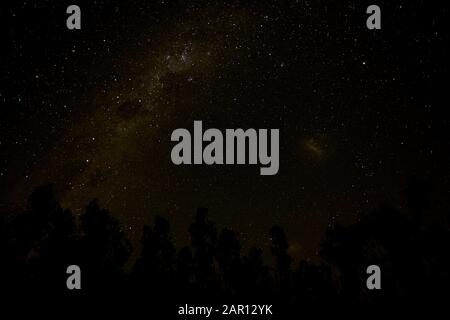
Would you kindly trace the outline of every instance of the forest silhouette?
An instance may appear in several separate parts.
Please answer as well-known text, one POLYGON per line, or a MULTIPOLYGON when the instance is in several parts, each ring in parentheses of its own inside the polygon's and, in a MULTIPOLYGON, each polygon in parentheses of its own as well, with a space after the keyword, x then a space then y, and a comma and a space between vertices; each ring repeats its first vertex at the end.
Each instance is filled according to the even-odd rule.
POLYGON ((263 250, 254 246, 246 253, 242 252, 239 234, 227 228, 220 230, 208 217, 207 208, 199 208, 193 222, 189 227, 190 245, 177 249, 172 240, 169 222, 164 217, 156 216, 153 226, 144 226, 138 258, 130 270, 124 269, 132 254, 131 244, 119 222, 107 210, 100 207, 96 198, 87 205, 84 213, 77 219, 68 209, 63 209, 55 197, 52 185, 37 187, 29 197, 27 207, 21 212, 6 212, 0 215, 1 288, 3 292, 25 292, 38 295, 56 294, 61 297, 98 295, 138 295, 152 298, 155 303, 159 301, 217 303, 228 301, 246 301, 280 303, 291 306, 307 302, 344 301, 366 303, 389 301, 393 299, 407 301, 438 297, 449 289, 450 267, 450 234, 448 222, 435 225, 423 222, 429 208, 431 188, 426 179, 412 179, 406 192, 410 209, 406 214, 388 206, 381 206, 360 216, 351 226, 336 226, 328 229, 320 247, 320 262, 312 263, 302 260, 296 266, 288 252, 289 242, 281 225, 270 228, 271 251, 275 264, 269 267, 263 259, 263 250), (82 271, 82 289, 70 291, 66 286, 66 267, 73 264, 79 265, 82 271), (382 273, 382 290, 368 290, 366 286, 367 267, 373 264, 380 266, 382 273))

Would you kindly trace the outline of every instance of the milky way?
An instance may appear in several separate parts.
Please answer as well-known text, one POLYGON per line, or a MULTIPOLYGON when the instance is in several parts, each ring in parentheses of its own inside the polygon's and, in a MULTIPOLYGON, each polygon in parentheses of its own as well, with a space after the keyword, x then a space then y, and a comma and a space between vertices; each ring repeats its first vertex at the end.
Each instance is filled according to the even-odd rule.
POLYGON ((423 16, 424 31, 418 32, 411 28, 423 3, 384 6, 391 16, 376 34, 365 29, 365 5, 312 4, 306 1, 288 5, 275 4, 203 3, 144 4, 137 1, 130 5, 115 3, 82 7, 85 22, 78 35, 52 26, 59 18, 61 7, 57 5, 43 7, 49 26, 26 19, 38 9, 25 5, 17 5, 6 10, 10 24, 5 74, 9 84, 2 92, 2 103, 9 106, 2 121, 3 136, 0 147, 5 155, 1 170, 3 204, 19 204, 36 185, 54 183, 63 205, 79 215, 94 197, 122 221, 136 242, 144 224, 151 223, 156 215, 166 216, 171 222, 176 240, 181 244, 188 240, 187 228, 199 206, 208 206, 212 219, 221 226, 229 226, 240 231, 244 246, 268 244, 267 229, 275 223, 284 226, 296 255, 314 256, 325 229, 336 223, 351 223, 360 212, 386 201, 402 208, 402 190, 408 177, 418 173, 432 175, 444 168, 433 160, 438 142, 432 139, 430 81, 439 70, 434 63, 434 46, 444 40, 438 30, 440 21, 423 16), (194 120, 202 120, 208 128, 280 128, 280 172, 275 176, 259 176, 256 166, 174 166, 170 160, 171 134, 175 128, 190 128, 194 120))

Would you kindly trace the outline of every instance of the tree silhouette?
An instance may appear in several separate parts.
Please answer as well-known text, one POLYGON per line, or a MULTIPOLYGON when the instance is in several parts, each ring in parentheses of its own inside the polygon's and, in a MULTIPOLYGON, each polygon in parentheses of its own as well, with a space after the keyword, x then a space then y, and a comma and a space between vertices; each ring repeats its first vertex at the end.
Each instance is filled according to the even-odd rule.
POLYGON ((339 301, 386 303, 393 300, 413 301, 424 298, 424 291, 431 300, 445 295, 450 284, 450 231, 448 225, 428 225, 425 218, 430 208, 431 187, 428 180, 412 179, 407 190, 409 212, 402 212, 388 206, 381 206, 367 213, 361 213, 355 223, 344 227, 337 225, 327 230, 320 248, 321 261, 314 263, 302 261, 294 269, 293 258, 288 254, 289 242, 281 226, 273 226, 269 231, 271 250, 275 263, 272 268, 265 264, 262 250, 253 246, 246 255, 241 252, 239 233, 227 228, 218 231, 216 225, 208 217, 207 208, 198 208, 194 221, 189 228, 190 244, 177 251, 172 239, 169 222, 162 217, 156 217, 153 226, 143 227, 140 254, 129 272, 124 269, 131 258, 131 246, 119 222, 106 210, 101 208, 96 199, 90 202, 81 216, 75 218, 70 211, 62 208, 55 196, 51 185, 38 187, 32 192, 24 209, 0 214, 0 252, 2 259, 0 289, 9 292, 24 292, 35 296, 44 292, 71 295, 66 286, 66 267, 72 264, 80 265, 82 272, 82 295, 97 294, 108 297, 112 293, 120 295, 124 292, 134 292, 153 302, 176 301, 183 303, 195 300, 205 302, 223 302, 232 299, 242 302, 251 297, 256 299, 284 304, 287 319, 291 310, 304 301, 328 302, 339 301), (367 267, 373 264, 380 266, 382 273, 382 291, 373 291, 366 288, 367 267))
POLYGON ((123 280, 123 268, 131 253, 131 246, 117 220, 111 216, 108 211, 99 207, 97 198, 86 206, 86 212, 81 216, 81 236, 79 249, 80 265, 84 271, 87 282, 87 289, 98 290, 108 290, 121 288, 123 280))
POLYGON ((273 289, 273 280, 270 274, 269 267, 264 264, 263 257, 263 252, 261 248, 252 247, 249 251, 248 255, 243 258, 242 264, 241 276, 238 284, 240 284, 239 289, 241 296, 261 297, 271 296, 270 295, 273 289))
POLYGON ((29 198, 27 207, 24 212, 16 215, 7 225, 3 225, 3 241, 6 241, 7 245, 2 254, 6 255, 9 269, 6 274, 10 276, 8 287, 18 289, 26 286, 30 290, 55 290, 65 288, 66 268, 73 253, 75 241, 75 228, 73 216, 69 210, 63 210, 55 198, 52 184, 36 188, 29 198))
POLYGON ((195 280, 194 275, 195 275, 194 268, 194 263, 192 253, 192 251, 189 246, 184 246, 178 253, 175 264, 176 264, 175 270, 176 272, 176 281, 180 295, 185 296, 188 294, 194 284, 195 280))
POLYGON ((269 232, 271 239, 272 244, 271 249, 272 254, 275 258, 278 281, 284 284, 290 280, 292 258, 288 255, 289 244, 283 229, 277 225, 271 228, 269 232))
POLYGON ((208 220, 207 215, 208 210, 205 208, 198 208, 195 220, 190 226, 189 231, 191 238, 191 244, 193 256, 194 276, 194 282, 198 290, 202 291, 209 290, 216 290, 218 285, 216 281, 216 274, 214 262, 214 257, 216 253, 217 245, 217 230, 213 222, 208 220))
POLYGON ((418 225, 415 218, 411 219, 392 208, 383 206, 365 215, 361 215, 359 222, 349 227, 337 227, 329 231, 322 245, 321 255, 338 273, 341 295, 344 299, 384 302, 394 298, 399 299, 410 299, 416 297, 423 296, 423 292, 428 292, 429 297, 442 293, 443 283, 449 284, 449 231, 441 227, 422 225, 418 225), (366 286, 362 285, 367 277, 366 267, 373 264, 380 266, 383 276, 383 294, 369 291, 366 286))
POLYGON ((159 291, 165 291, 169 292, 172 287, 172 282, 174 274, 175 255, 176 251, 170 236, 170 226, 167 220, 157 215, 153 228, 146 226, 144 228, 142 239, 142 250, 140 258, 136 262, 134 269, 134 275, 138 284, 145 286, 151 285, 159 291))
POLYGON ((218 240, 216 256, 221 274, 221 282, 225 291, 235 295, 240 279, 241 261, 240 250, 241 252, 241 245, 236 233, 228 229, 223 229, 220 234, 218 240))
POLYGON ((325 302, 330 301, 335 301, 337 297, 335 285, 332 276, 330 268, 322 264, 320 265, 314 265, 303 260, 300 261, 298 269, 294 272, 294 285, 292 289, 293 290, 291 294, 294 301, 304 302, 307 301, 321 301, 325 302))

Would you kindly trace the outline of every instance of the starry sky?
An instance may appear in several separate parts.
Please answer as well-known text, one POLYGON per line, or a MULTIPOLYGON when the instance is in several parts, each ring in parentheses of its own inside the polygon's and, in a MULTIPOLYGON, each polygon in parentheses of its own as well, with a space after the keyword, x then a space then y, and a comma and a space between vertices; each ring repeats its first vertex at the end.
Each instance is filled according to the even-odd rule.
POLYGON ((444 112, 448 62, 447 8, 424 1, 377 1, 382 11, 382 30, 367 30, 366 25, 368 1, 132 1, 78 1, 82 14, 82 30, 67 30, 66 23, 68 1, 51 1, 2 3, 0 16, 2 35, 0 106, 0 202, 2 211, 24 205, 28 194, 38 185, 53 183, 63 206, 81 215, 86 204, 95 197, 122 222, 133 241, 138 242, 143 225, 151 223, 157 214, 169 218, 177 244, 188 242, 188 228, 198 207, 209 207, 211 218, 221 227, 228 226, 238 231, 244 247, 268 245, 267 230, 274 224, 282 224, 290 240, 292 254, 313 259, 327 227, 354 222, 358 214, 384 202, 401 209, 406 207, 403 192, 408 178, 415 175, 432 177, 439 198, 448 199, 449 176, 448 119, 444 112), (280 170, 275 176, 259 176, 259 165, 175 166, 170 159, 172 131, 178 128, 192 129, 194 120, 202 120, 204 128, 278 128, 280 132, 280 170))

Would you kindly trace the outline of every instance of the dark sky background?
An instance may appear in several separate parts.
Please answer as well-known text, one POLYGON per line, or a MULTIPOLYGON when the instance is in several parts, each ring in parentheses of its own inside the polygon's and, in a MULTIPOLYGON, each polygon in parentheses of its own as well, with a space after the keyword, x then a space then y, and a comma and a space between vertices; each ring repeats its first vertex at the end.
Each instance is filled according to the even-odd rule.
POLYGON ((0 202, 2 211, 25 205, 27 196, 38 184, 54 183, 63 206, 81 215, 86 204, 95 197, 121 221, 134 241, 139 239, 143 225, 151 223, 156 215, 168 217, 178 244, 188 242, 188 228, 198 207, 208 206, 211 218, 221 227, 229 226, 240 232, 244 247, 256 245, 265 247, 268 242, 267 230, 276 223, 283 226, 291 242, 293 255, 313 259, 326 228, 337 223, 351 224, 359 214, 383 202, 405 209, 404 191, 408 177, 416 175, 430 177, 434 185, 436 205, 445 207, 449 188, 449 122, 445 112, 447 85, 448 33, 443 32, 449 20, 446 8, 428 1, 231 1, 134 1, 76 1, 82 12, 82 29, 73 31, 66 29, 66 1, 15 1, 11 4, 2 3, 0 19, 2 36, 0 107, 0 202), (280 128, 280 170, 276 176, 259 176, 259 165, 175 166, 170 159, 172 131, 178 128, 193 129, 193 120, 202 120, 204 128, 280 128), (366 29, 366 7, 371 4, 380 5, 382 12, 382 30, 373 31, 366 29))

